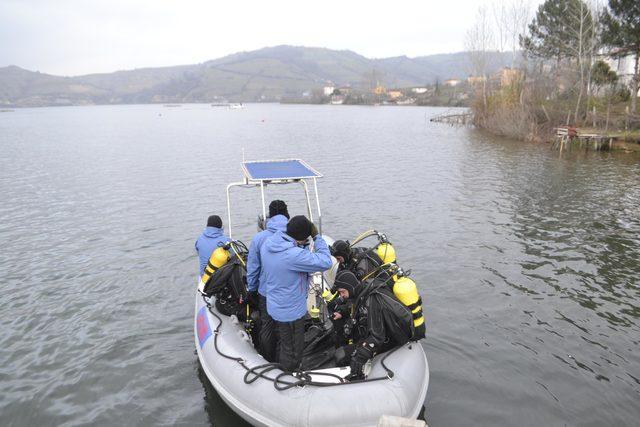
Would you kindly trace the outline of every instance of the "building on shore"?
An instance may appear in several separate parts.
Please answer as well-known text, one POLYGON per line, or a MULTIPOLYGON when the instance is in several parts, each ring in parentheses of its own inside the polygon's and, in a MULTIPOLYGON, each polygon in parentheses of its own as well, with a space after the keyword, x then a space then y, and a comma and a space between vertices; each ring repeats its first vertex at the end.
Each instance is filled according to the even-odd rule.
POLYGON ((482 76, 469 76, 467 79, 467 83, 472 86, 480 84, 486 81, 486 77, 482 76))
MULTIPOLYGON (((611 52, 610 54, 604 55, 603 59, 618 76, 619 82, 625 85, 631 90, 634 76, 635 60, 634 55, 618 56, 617 57, 616 52, 611 52)), ((639 86, 638 96, 640 96, 640 88, 639 86)))
POLYGON ((323 95, 326 96, 330 96, 334 93, 335 87, 335 86, 330 85, 328 86, 324 86, 323 89, 323 95))
POLYGON ((382 95, 386 94, 386 90, 382 85, 378 85, 373 89, 373 93, 376 95, 382 95))
POLYGON ((458 86, 461 82, 461 80, 459 79, 447 79, 449 80, 445 80, 443 84, 446 86, 453 87, 458 86))
POLYGON ((524 77, 524 73, 521 69, 505 67, 498 71, 495 75, 499 80, 501 88, 502 87, 510 86, 517 82, 522 80, 524 77))

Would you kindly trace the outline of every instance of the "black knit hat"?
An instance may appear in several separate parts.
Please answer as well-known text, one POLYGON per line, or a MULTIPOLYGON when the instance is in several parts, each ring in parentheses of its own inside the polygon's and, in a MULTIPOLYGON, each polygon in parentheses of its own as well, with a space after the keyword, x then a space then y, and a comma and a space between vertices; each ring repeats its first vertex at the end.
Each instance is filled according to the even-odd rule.
POLYGON ((270 203, 269 208, 269 217, 273 217, 277 215, 283 215, 288 219, 290 218, 289 215, 286 203, 284 201, 280 200, 274 200, 270 203))
POLYGON ((349 298, 356 298, 360 293, 362 289, 362 285, 353 272, 349 270, 342 270, 337 273, 334 283, 334 288, 339 289, 346 289, 349 293, 349 298))
POLYGON ((303 241, 307 239, 311 234, 312 224, 306 217, 302 215, 292 217, 287 224, 286 233, 293 238, 298 241, 303 241))
POLYGON ((212 215, 208 217, 207 226, 210 227, 222 228, 222 222, 221 218, 217 215, 212 215))

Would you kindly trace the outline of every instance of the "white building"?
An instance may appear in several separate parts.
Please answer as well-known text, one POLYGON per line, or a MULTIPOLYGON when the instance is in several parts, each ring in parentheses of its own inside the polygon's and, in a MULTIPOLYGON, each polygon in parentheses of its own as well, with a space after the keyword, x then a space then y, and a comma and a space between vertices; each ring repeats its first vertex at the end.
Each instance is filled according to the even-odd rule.
MULTIPOLYGON (((634 73, 635 59, 633 55, 629 55, 624 57, 618 58, 608 57, 604 57, 603 59, 618 76, 619 82, 625 85, 630 89, 632 88, 632 84, 634 73)), ((638 93, 640 97, 640 88, 638 93)))
POLYGON ((422 87, 415 87, 411 89, 412 92, 418 94, 423 94, 427 92, 428 90, 428 88, 422 87))
POLYGON ((331 96, 333 93, 335 89, 335 86, 326 86, 323 88, 323 92, 324 96, 331 96))

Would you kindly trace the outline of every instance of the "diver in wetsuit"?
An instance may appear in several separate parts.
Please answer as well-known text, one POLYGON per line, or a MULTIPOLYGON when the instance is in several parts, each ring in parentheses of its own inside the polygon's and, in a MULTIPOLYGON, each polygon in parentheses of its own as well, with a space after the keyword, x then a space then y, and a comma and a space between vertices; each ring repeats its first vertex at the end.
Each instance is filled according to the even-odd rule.
POLYGON ((336 275, 335 286, 342 299, 355 302, 353 317, 348 320, 344 328, 345 335, 352 338, 355 344, 346 346, 338 350, 341 355, 336 358, 343 358, 337 362, 344 365, 348 364, 351 368, 350 379, 363 379, 363 368, 367 361, 376 355, 406 343, 414 337, 414 325, 411 311, 395 297, 384 281, 377 279, 369 281, 364 284, 349 270, 342 270, 336 275))
POLYGON ((330 291, 325 291, 324 297, 329 317, 333 325, 334 337, 334 344, 336 348, 348 344, 349 339, 344 334, 344 327, 350 316, 353 305, 353 301, 345 300, 338 295, 338 292, 334 286, 330 291))
POLYGON ((353 252, 348 241, 340 240, 336 240, 330 248, 331 255, 335 257, 339 264, 338 270, 351 269, 352 265, 352 258, 353 252))
MULTIPOLYGON (((376 248, 356 247, 352 247, 348 241, 340 240, 336 240, 330 248, 332 256, 334 256, 338 262, 338 273, 342 271, 351 271, 359 281, 370 276, 383 275, 385 281, 391 277, 384 271, 376 271, 383 263, 376 252, 376 248)), ((347 299, 337 296, 337 291, 335 283, 329 294, 324 297, 327 302, 327 308, 335 331, 334 340, 336 348, 349 344, 352 340, 344 334, 344 328, 351 316, 353 311, 355 301, 353 298, 347 299)))
MULTIPOLYGON (((327 305, 327 310, 334 329, 334 343, 336 348, 348 344, 349 340, 344 334, 344 327, 351 314, 353 306, 353 301, 344 299, 339 296, 335 285, 323 295, 327 305)), ((355 267, 353 255, 354 253, 348 241, 340 240, 336 240, 330 248, 331 254, 338 262, 337 275, 340 271, 349 270, 355 267)), ((355 248, 358 251, 362 248, 355 248)))
POLYGON ((364 280, 376 277, 389 282, 391 277, 382 266, 395 263, 395 252, 390 244, 383 243, 372 248, 360 247, 352 247, 348 241, 338 240, 331 246, 331 254, 339 261, 338 271, 347 269, 353 272, 359 280, 364 280))

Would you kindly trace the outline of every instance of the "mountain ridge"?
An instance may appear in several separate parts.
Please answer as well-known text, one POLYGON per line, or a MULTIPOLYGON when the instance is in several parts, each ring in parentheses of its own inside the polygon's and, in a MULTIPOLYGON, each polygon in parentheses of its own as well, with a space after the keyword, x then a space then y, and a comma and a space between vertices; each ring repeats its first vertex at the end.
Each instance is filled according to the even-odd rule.
MULTIPOLYGON (((95 73, 77 76, 59 76, 27 70, 15 65, 0 68, 0 106, 25 106, 150 103, 215 102, 223 100, 247 102, 277 101, 285 97, 299 97, 302 93, 318 89, 326 85, 348 86, 365 89, 377 84, 392 87, 419 86, 451 78, 465 78, 471 69, 467 52, 421 56, 411 58, 404 55, 386 58, 368 58, 353 51, 301 46, 280 45, 235 53, 200 63, 161 67, 148 67, 104 73, 95 73)), ((511 54, 492 52, 490 72, 510 63, 511 54)))

